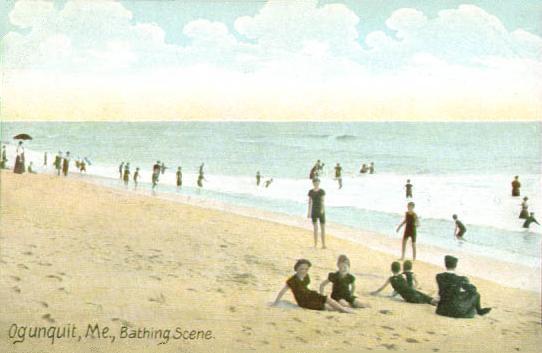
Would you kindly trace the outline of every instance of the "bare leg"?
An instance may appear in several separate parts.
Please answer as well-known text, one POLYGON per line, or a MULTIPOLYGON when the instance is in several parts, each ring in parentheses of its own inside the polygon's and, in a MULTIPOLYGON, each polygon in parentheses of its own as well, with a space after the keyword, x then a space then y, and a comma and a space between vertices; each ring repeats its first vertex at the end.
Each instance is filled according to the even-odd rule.
POLYGON ((313 229, 314 241, 314 245, 315 249, 317 247, 318 235, 318 226, 317 222, 313 222, 313 229))
POLYGON ((322 249, 326 249, 325 240, 325 223, 320 223, 321 232, 322 248, 322 249))
POLYGON ((340 299, 339 301, 339 305, 340 304, 344 307, 351 307, 350 303, 349 303, 345 300, 344 299, 340 299))
POLYGON ((329 297, 328 297, 326 302, 325 305, 326 310, 333 311, 337 311, 345 313, 353 313, 353 311, 351 308, 345 307, 340 304, 334 300, 329 297))
POLYGON ((368 304, 362 303, 359 299, 355 299, 353 303, 353 307, 356 308, 370 308, 370 305, 368 304))
POLYGON ((413 256, 413 260, 416 260, 416 242, 412 242, 412 248, 413 256))
POLYGON ((400 260, 404 260, 405 256, 406 246, 407 238, 403 238, 402 245, 402 254, 400 260))

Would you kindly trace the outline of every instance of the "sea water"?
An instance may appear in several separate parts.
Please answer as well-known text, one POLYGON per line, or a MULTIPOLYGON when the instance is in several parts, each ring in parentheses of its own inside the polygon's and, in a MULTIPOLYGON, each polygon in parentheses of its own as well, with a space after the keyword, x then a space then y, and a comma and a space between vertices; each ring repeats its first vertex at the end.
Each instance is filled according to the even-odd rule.
MULTIPOLYGON (((55 153, 70 151, 72 158, 88 158, 92 164, 87 167, 89 174, 107 178, 110 185, 119 185, 119 163, 129 161, 132 174, 137 166, 141 168, 141 188, 150 188, 152 166, 158 159, 168 167, 156 191, 163 193, 178 193, 302 217, 307 215, 307 192, 311 187, 309 171, 318 159, 325 163, 321 186, 326 192, 326 215, 328 221, 389 236, 394 233, 406 210, 405 186, 407 178, 411 180, 416 211, 420 218, 417 242, 451 250, 461 246, 461 250, 477 255, 536 267, 540 267, 541 227, 533 223, 530 232, 521 228, 523 222, 518 218, 522 198, 512 198, 510 182, 518 174, 522 183, 521 196, 529 196, 529 207, 542 221, 541 168, 541 124, 537 122, 482 123, 364 122, 357 123, 307 122, 277 123, 270 122, 1 122, 1 141, 8 144, 11 166, 15 141, 11 138, 18 133, 29 133, 34 140, 25 142, 27 163, 33 161, 38 172, 51 171, 55 153), (454 237, 453 213, 467 225, 466 242, 458 243, 454 237), (203 190, 197 190, 196 181, 200 163, 204 163, 205 180, 203 190), (343 188, 339 190, 333 168, 338 161, 343 169, 343 188), (175 173, 179 165, 183 171, 183 187, 179 192, 175 187, 175 173), (375 174, 359 174, 361 163, 375 163, 375 174), (48 152, 49 169, 43 168, 43 152, 48 152), (256 187, 256 171, 262 174, 262 183, 256 187), (274 182, 267 188, 262 184, 271 177, 274 182)), ((361 234, 355 241, 364 242, 361 234)), ((71 171, 76 171, 72 161, 71 171)))

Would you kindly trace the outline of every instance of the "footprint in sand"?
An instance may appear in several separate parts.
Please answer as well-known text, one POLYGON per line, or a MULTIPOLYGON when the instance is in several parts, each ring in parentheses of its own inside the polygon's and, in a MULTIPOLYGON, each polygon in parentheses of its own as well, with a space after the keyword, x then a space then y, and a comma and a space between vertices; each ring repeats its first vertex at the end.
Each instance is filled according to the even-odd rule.
POLYGON ((159 281, 161 281, 161 278, 157 276, 153 275, 150 275, 149 277, 159 281))
POLYGON ((153 298, 151 298, 147 299, 151 302, 156 302, 160 304, 164 304, 166 300, 165 299, 164 295, 161 292, 160 296, 153 298))
POLYGON ((391 310, 383 309, 384 310, 379 310, 379 313, 386 315, 390 315, 392 312, 391 310))
POLYGON ((300 323, 304 322, 302 320, 296 317, 294 317, 293 320, 298 322, 300 323))
POLYGON ((307 340, 306 340, 302 337, 298 336, 294 337, 297 338, 295 339, 303 343, 308 343, 307 340))
POLYGON ((419 341, 413 338, 406 338, 405 341, 409 343, 419 343, 419 341))
POLYGON ((49 278, 58 279, 56 280, 63 281, 63 280, 60 276, 56 275, 48 275, 45 277, 49 278))
POLYGON ((234 312, 236 312, 236 308, 234 306, 230 306, 228 309, 229 311, 233 313, 234 312))
POLYGON ((43 266, 52 266, 52 264, 50 263, 38 262, 38 265, 43 266))
POLYGON ((433 331, 426 331, 427 334, 433 335, 437 334, 433 331))
POLYGON ((42 307, 47 308, 49 307, 48 303, 42 301, 38 301, 38 302, 42 307))
POLYGON ((10 276, 13 280, 18 282, 21 281, 21 278, 17 276, 10 276))
POLYGON ((48 312, 47 314, 43 315, 42 318, 43 319, 49 322, 50 323, 54 323, 55 321, 48 312))
POLYGON ((388 330, 394 331, 394 328, 387 326, 379 326, 382 328, 388 330))
POLYGON ((15 287, 12 287, 12 290, 15 292, 20 294, 21 293, 21 289, 17 286, 13 286, 15 287))
POLYGON ((24 255, 30 256, 34 254, 30 251, 25 251, 27 252, 23 252, 23 256, 24 255))
POLYGON ((29 269, 26 265, 22 264, 18 264, 17 267, 19 268, 28 270, 29 269))
POLYGON ((381 344, 381 346, 382 346, 389 350, 397 350, 397 346, 394 344, 381 344))

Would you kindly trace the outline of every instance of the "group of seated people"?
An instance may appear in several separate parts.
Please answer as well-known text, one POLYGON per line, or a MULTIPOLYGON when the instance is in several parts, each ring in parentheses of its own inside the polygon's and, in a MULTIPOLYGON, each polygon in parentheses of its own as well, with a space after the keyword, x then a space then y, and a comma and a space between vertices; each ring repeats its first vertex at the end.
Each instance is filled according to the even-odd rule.
MULTIPOLYGON (((405 261, 401 273, 401 263, 393 262, 391 266, 392 276, 388 278, 382 286, 371 294, 375 295, 382 291, 390 284, 394 290, 392 296, 399 295, 408 303, 437 305, 436 313, 443 316, 458 318, 472 318, 476 315, 484 315, 490 312, 492 308, 482 308, 480 296, 475 286, 469 283, 467 277, 457 275, 454 271, 457 267, 458 259, 448 254, 444 259, 446 271, 437 275, 436 279, 439 289, 439 296, 438 300, 416 289, 418 282, 412 270, 412 262, 405 261)), ((355 278, 350 272, 350 261, 347 256, 341 255, 337 262, 338 271, 329 273, 328 278, 321 283, 319 292, 309 289, 310 279, 308 272, 311 266, 311 261, 304 259, 298 260, 294 266, 295 274, 288 279, 285 285, 278 294, 274 304, 278 305, 282 297, 287 291, 291 290, 298 305, 303 308, 315 310, 328 310, 349 313, 353 313, 353 308, 359 308, 368 307, 354 295, 355 289, 355 278), (332 282, 332 290, 329 296, 324 295, 324 288, 332 282)))

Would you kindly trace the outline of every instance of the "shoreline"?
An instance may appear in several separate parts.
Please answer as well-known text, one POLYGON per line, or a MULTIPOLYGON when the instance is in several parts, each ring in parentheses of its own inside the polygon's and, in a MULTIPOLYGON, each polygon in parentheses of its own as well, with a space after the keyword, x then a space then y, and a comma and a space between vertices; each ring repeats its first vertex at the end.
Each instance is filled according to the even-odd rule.
MULTIPOLYGON (((443 263, 444 255, 451 254, 460 258, 466 270, 461 271, 467 275, 491 281, 510 288, 520 289, 538 293, 542 292, 541 267, 531 267, 515 263, 495 260, 489 257, 473 255, 459 250, 452 251, 432 245, 417 243, 417 261, 441 267, 443 263)), ((109 178, 93 175, 81 175, 74 172, 71 177, 81 176, 81 181, 118 191, 123 194, 133 194, 161 199, 201 208, 221 211, 255 219, 294 227, 312 232, 312 224, 304 217, 260 209, 253 207, 241 206, 197 196, 189 196, 167 192, 152 194, 152 191, 145 189, 134 190, 131 186, 127 189, 121 184, 116 187, 104 182, 114 180, 109 178)), ((335 237, 390 255, 399 257, 402 238, 400 234, 388 235, 329 222, 326 225, 326 237, 335 237), (356 235, 362 235, 364 242, 360 242, 356 235)), ((407 258, 411 250, 407 243, 407 258)), ((312 238, 307 238, 308 245, 312 244, 312 238)))

